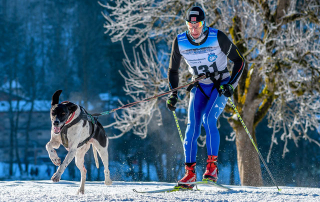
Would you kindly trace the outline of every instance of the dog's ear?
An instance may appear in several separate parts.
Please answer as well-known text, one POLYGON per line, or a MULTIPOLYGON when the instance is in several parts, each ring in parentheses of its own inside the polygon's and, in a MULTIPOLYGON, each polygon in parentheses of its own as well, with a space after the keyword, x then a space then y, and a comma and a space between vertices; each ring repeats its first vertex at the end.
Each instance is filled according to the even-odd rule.
POLYGON ((51 106, 52 104, 52 106, 59 103, 59 97, 62 91, 63 90, 58 90, 53 94, 52 99, 51 106))
POLYGON ((66 105, 70 113, 72 113, 76 111, 78 107, 77 105, 71 102, 68 102, 66 105))

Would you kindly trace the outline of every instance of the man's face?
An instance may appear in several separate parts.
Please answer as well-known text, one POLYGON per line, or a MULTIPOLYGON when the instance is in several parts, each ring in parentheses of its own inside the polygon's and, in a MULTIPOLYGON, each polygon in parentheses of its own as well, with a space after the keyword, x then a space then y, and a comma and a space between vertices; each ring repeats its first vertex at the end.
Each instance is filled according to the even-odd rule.
POLYGON ((186 22, 189 32, 192 36, 195 39, 199 38, 201 34, 203 28, 204 22, 205 21, 201 21, 201 22, 194 23, 188 22, 186 22))

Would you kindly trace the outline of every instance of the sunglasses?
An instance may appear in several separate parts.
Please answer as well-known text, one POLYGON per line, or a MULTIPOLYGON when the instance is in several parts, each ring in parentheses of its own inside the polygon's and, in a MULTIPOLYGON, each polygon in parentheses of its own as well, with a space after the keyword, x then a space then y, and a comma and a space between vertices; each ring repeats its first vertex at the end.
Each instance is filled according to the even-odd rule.
POLYGON ((188 28, 199 28, 203 26, 204 25, 204 21, 196 22, 197 23, 193 22, 194 23, 186 21, 186 26, 187 24, 188 28))

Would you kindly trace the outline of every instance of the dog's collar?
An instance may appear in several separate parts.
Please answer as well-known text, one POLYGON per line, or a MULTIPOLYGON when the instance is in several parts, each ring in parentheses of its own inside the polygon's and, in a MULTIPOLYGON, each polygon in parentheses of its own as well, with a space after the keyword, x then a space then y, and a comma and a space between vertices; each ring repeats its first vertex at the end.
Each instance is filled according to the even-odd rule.
POLYGON ((71 122, 74 117, 75 113, 74 111, 71 116, 67 121, 65 124, 67 124, 71 122))

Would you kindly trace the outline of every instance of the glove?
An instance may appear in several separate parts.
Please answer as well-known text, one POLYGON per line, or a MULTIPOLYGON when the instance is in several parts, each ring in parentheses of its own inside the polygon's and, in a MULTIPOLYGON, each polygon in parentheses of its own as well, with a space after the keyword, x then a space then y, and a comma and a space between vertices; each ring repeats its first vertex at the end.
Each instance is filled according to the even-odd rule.
POLYGON ((177 94, 171 94, 169 98, 168 97, 167 102, 166 104, 168 109, 172 111, 175 111, 176 107, 175 106, 178 100, 177 94))
POLYGON ((230 84, 224 84, 220 86, 219 90, 219 94, 220 96, 223 95, 226 97, 231 97, 233 95, 234 91, 233 86, 230 84))

